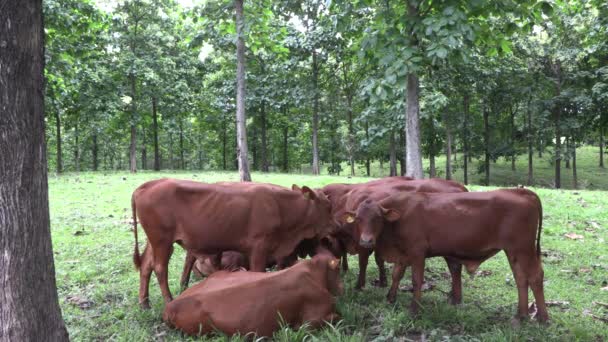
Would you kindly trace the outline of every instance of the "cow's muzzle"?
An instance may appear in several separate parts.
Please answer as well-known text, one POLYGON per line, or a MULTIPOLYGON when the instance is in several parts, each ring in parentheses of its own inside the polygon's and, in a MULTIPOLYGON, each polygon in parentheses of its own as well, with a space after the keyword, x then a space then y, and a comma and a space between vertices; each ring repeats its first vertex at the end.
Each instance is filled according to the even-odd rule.
POLYGON ((367 237, 361 236, 359 243, 361 247, 368 248, 373 248, 375 242, 373 237, 367 237))

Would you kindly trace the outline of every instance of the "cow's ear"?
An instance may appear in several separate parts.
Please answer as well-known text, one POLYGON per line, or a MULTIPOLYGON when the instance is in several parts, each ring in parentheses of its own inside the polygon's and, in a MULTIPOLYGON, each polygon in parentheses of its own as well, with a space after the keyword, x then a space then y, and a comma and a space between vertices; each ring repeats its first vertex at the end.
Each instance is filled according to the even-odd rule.
POLYGON ((355 213, 351 212, 346 212, 342 215, 341 219, 343 223, 345 223, 349 224, 355 222, 356 218, 356 217, 355 213))
POLYGON ((384 217, 387 221, 392 222, 396 221, 401 217, 401 213, 398 211, 393 209, 389 209, 382 207, 380 207, 382 211, 384 217))
POLYGON ((301 189, 298 185, 294 184, 292 186, 292 190, 295 191, 300 191, 301 193, 301 189))
POLYGON ((317 196, 314 190, 311 189, 307 186, 303 186, 301 189, 302 194, 308 199, 316 200, 317 196))
POLYGON ((330 269, 334 270, 338 269, 340 262, 340 260, 338 259, 333 259, 329 261, 329 265, 330 269))

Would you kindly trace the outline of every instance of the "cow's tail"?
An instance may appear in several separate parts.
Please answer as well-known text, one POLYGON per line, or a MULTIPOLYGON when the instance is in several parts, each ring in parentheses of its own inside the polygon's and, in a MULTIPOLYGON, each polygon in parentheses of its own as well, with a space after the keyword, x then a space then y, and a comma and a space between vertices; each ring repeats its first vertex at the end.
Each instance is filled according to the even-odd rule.
POLYGON ((542 227, 543 213, 542 203, 538 195, 536 196, 538 204, 539 219, 537 235, 536 247, 537 257, 540 258, 541 256, 541 250, 540 243, 542 227))
POLYGON ((141 266, 141 257, 139 252, 138 243, 137 220, 136 208, 135 197, 135 193, 134 191, 131 201, 133 225, 133 229, 135 240, 133 259, 134 264, 136 269, 139 270, 141 266))

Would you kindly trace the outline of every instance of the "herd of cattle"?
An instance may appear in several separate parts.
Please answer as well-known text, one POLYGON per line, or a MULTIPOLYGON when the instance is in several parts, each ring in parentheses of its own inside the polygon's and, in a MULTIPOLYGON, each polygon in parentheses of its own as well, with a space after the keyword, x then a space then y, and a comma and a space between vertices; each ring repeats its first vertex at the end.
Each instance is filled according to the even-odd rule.
POLYGON ((393 263, 392 283, 387 295, 388 302, 395 302, 399 283, 407 266, 412 266, 413 296, 410 309, 413 314, 419 311, 426 258, 440 256, 445 259, 452 278, 452 288, 449 298, 451 304, 462 302, 461 273, 463 264, 469 274, 474 273, 481 263, 501 250, 506 253, 518 289, 518 308, 515 319, 528 316, 528 287, 532 290, 536 303, 539 322, 549 320, 544 298, 540 242, 542 223, 542 206, 537 194, 526 189, 505 189, 483 192, 469 192, 460 183, 439 179, 416 180, 406 177, 389 177, 360 184, 331 184, 319 189, 294 186, 290 189, 271 184, 225 182, 210 184, 182 180, 160 179, 145 183, 135 190, 132 197, 132 206, 135 241, 134 262, 140 273, 139 301, 142 308, 149 308, 149 283, 152 271, 156 274, 166 306, 162 318, 170 325, 192 335, 200 335, 218 330, 230 335, 252 333, 269 337, 283 322, 295 328, 305 323, 313 328, 338 319, 334 298, 343 292, 339 269, 348 270, 346 253, 359 255, 359 275, 356 288, 363 289, 369 256, 373 251, 380 275, 379 286, 387 286, 385 262, 393 263), (186 289, 192 271, 208 276, 205 280, 184 291, 174 301, 168 285, 168 266, 175 242, 188 251, 180 284, 186 289), (147 245, 140 256, 137 239, 137 217, 147 236, 147 245), (275 265, 280 271, 263 273, 275 265), (296 261, 309 255, 311 259, 296 261))

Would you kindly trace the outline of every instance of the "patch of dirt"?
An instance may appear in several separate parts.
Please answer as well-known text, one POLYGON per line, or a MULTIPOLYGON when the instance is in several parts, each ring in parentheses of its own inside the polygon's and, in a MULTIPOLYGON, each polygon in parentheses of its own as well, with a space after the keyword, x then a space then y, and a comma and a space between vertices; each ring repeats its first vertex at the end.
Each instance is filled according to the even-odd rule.
POLYGON ((70 304, 78 307, 83 310, 91 308, 93 306, 94 302, 84 297, 77 295, 70 295, 66 297, 66 301, 70 304))

